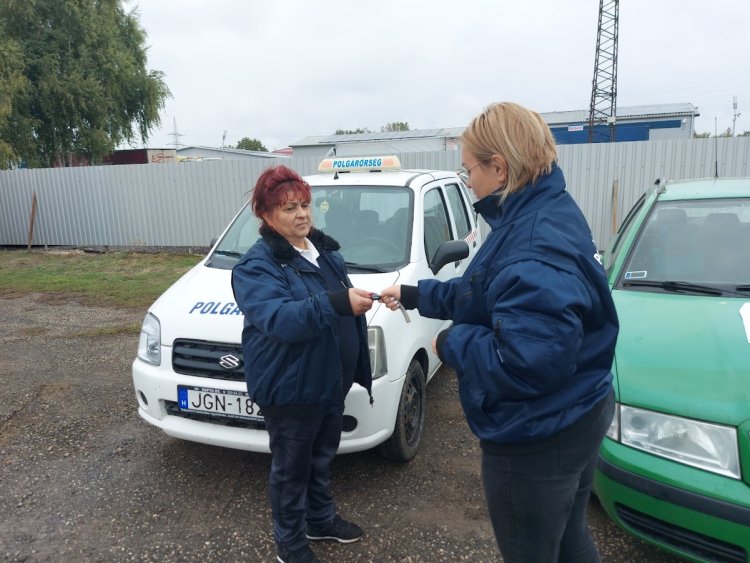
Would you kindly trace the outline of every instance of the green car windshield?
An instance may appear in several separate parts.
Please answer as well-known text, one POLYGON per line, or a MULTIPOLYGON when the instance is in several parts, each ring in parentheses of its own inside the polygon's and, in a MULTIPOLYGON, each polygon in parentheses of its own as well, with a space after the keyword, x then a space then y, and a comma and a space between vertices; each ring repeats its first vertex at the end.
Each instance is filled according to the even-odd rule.
POLYGON ((750 198, 731 199, 670 201, 658 202, 649 217, 641 227, 641 231, 634 248, 625 266, 621 281, 623 285, 639 285, 638 282, 680 282, 718 287, 750 285, 750 198))
MULTIPOLYGON (((413 209, 413 192, 405 188, 376 186, 314 186, 312 190, 312 206, 313 225, 335 239, 341 245, 340 252, 346 261, 350 273, 395 271, 409 262, 413 209)), ((206 262, 207 267, 231 269, 259 237, 259 221, 254 215, 250 206, 246 205, 217 244, 206 262)))

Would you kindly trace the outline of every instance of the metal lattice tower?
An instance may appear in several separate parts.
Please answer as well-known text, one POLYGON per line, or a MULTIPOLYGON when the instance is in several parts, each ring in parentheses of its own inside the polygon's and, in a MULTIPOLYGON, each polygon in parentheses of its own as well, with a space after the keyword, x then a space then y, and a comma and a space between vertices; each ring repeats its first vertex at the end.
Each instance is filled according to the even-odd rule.
POLYGON ((589 116, 589 142, 613 142, 615 138, 616 112, 617 77, 617 62, 619 15, 619 0, 599 0, 599 11, 596 51, 589 116))
POLYGON ((173 141, 172 145, 174 146, 175 150, 180 148, 182 145, 179 140, 184 134, 179 133, 177 127, 176 122, 176 118, 173 118, 173 131, 169 134, 173 137, 173 141))

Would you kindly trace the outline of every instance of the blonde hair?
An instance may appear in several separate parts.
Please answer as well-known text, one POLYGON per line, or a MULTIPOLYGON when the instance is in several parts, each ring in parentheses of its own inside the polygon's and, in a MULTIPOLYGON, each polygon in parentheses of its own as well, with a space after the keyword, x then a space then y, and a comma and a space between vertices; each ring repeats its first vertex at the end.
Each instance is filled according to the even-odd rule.
POLYGON ((495 154, 503 158, 507 165, 507 184, 499 190, 502 202, 510 194, 520 189, 528 183, 533 183, 542 175, 549 174, 557 157, 555 141, 547 124, 539 114, 514 103, 504 102, 489 104, 482 113, 473 119, 462 135, 461 143, 479 162, 486 163, 495 154))

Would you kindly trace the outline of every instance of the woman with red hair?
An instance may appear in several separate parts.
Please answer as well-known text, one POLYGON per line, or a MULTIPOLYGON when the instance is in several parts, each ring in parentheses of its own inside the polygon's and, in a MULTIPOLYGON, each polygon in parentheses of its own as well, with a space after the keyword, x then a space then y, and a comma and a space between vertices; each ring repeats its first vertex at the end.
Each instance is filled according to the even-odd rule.
POLYGON ((281 165, 263 171, 250 197, 253 211, 261 221, 260 238, 233 269, 232 282, 236 301, 245 317, 242 339, 246 381, 250 398, 260 406, 266 422, 272 459, 269 487, 278 562, 317 562, 308 540, 331 540, 348 543, 360 540, 362 528, 339 517, 330 489, 330 465, 338 449, 341 433, 345 397, 355 380, 371 393, 371 372, 364 314, 374 303, 368 291, 351 287, 338 242, 312 226, 310 186, 293 170, 281 165))

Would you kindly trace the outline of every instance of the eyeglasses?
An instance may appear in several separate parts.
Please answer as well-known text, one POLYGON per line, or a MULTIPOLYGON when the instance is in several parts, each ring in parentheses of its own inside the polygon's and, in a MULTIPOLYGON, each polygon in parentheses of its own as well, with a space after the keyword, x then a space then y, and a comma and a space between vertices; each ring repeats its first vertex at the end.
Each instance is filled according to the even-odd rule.
POLYGON ((463 167, 458 170, 457 174, 465 181, 469 180, 471 176, 471 170, 481 164, 485 163, 490 159, 484 159, 471 166, 467 168, 463 167))

